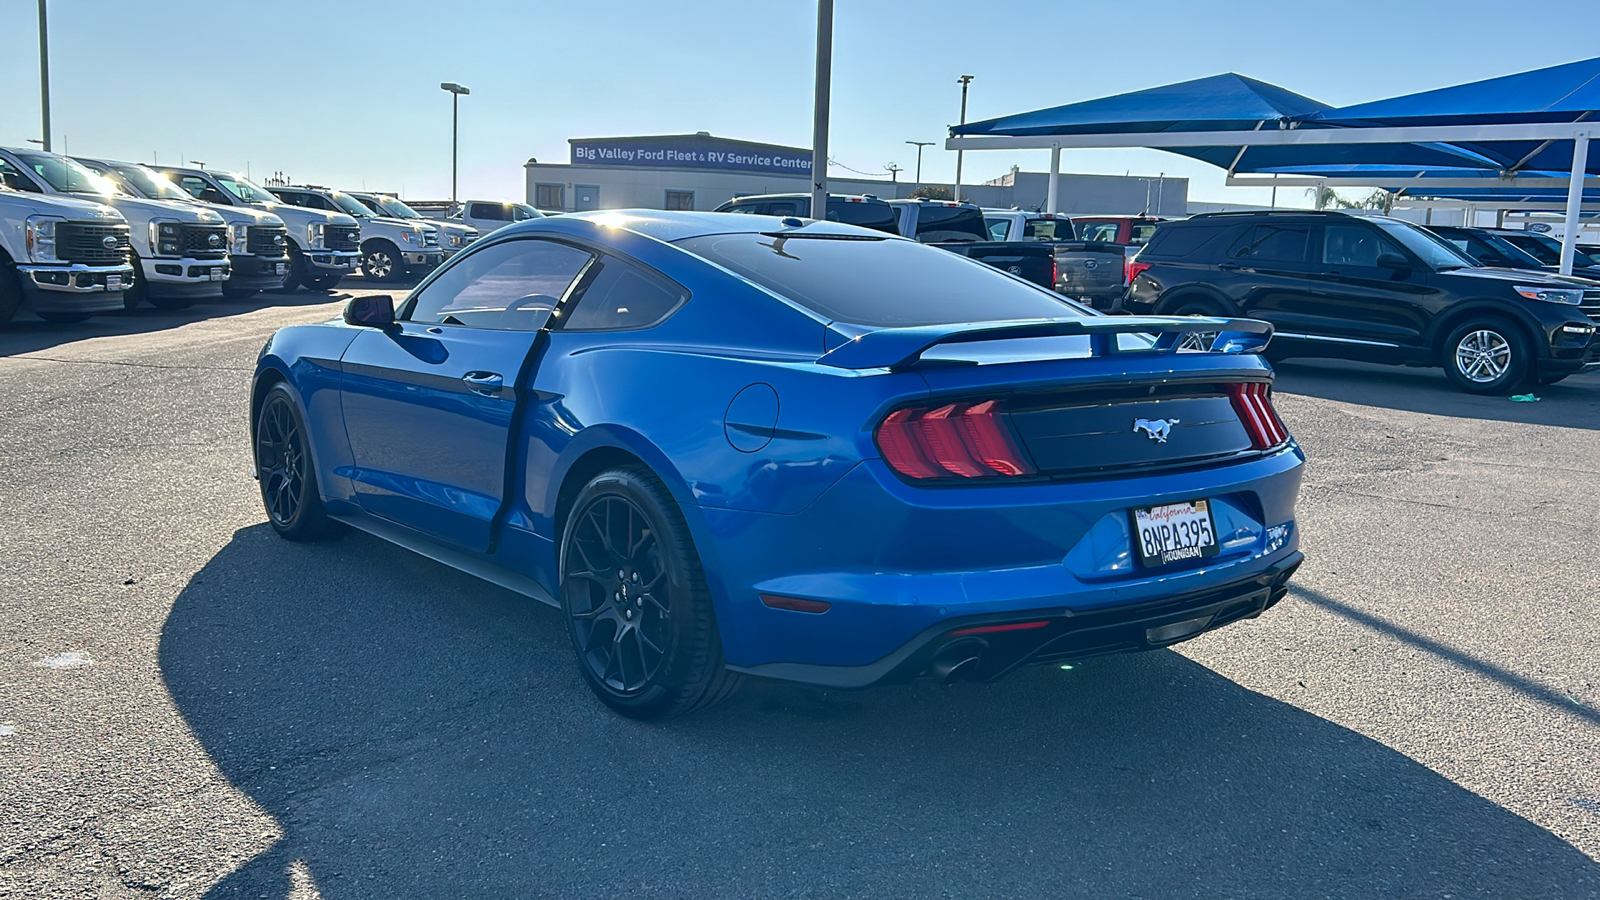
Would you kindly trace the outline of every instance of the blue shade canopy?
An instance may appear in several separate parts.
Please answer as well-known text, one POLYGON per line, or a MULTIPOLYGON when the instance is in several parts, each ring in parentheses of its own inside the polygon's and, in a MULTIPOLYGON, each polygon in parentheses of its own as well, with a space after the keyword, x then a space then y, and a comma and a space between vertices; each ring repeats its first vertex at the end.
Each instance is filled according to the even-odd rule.
POLYGON ((1354 126, 1453 125, 1573 122, 1588 119, 1600 106, 1600 57, 1530 71, 1335 109, 1325 108, 1301 117, 1306 122, 1354 126))
POLYGON ((1032 136, 1189 131, 1250 130, 1263 123, 1306 116, 1329 107, 1319 102, 1271 84, 1232 73, 1219 75, 1108 97, 970 123, 950 129, 953 136, 1032 136))
POLYGON ((1474 152, 1453 145, 1433 143, 1411 144, 1301 144, 1248 146, 1241 155, 1237 146, 1166 148, 1161 149, 1213 164, 1235 174, 1283 172, 1299 167, 1332 167, 1337 166, 1403 168, 1413 171, 1427 169, 1469 170, 1493 172, 1500 168, 1494 161, 1474 152))

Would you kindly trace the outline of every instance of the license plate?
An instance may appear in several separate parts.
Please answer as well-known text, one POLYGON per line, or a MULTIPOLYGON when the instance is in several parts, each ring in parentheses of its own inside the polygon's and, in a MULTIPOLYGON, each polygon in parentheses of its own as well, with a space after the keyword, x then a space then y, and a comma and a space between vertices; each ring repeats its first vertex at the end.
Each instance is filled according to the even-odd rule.
POLYGON ((106 289, 109 291, 117 291, 123 288, 121 275, 108 275, 106 279, 106 289))
POLYGON ((275 275, 284 275, 287 271, 287 265, 284 263, 279 263, 275 265, 275 275))
POLYGON ((212 268, 209 273, 209 277, 211 281, 222 281, 226 279, 222 269, 218 268, 212 268))
POLYGON ((1133 542, 1142 565, 1149 567, 1217 555, 1219 548, 1209 500, 1200 500, 1133 509, 1133 542))

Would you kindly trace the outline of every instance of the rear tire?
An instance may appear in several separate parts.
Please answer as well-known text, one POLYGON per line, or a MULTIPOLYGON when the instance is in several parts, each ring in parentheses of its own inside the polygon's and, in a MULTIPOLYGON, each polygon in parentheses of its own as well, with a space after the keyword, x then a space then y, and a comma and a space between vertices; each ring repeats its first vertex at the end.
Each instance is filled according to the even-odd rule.
POLYGON ((309 436, 294 395, 286 383, 280 382, 272 387, 264 399, 256 421, 255 461, 263 504, 269 523, 280 536, 293 541, 317 541, 336 537, 344 531, 344 526, 327 515, 319 492, 309 436))
POLYGON ((560 551, 560 600, 581 675, 598 698, 619 714, 639 720, 667 719, 718 703, 734 692, 742 678, 726 668, 716 619, 705 576, 681 511, 661 481, 644 466, 625 466, 600 473, 581 490, 564 527, 560 551))
POLYGON ((1453 329, 1444 342, 1440 362, 1448 378, 1460 389, 1471 393, 1488 395, 1509 392, 1533 381, 1533 355, 1530 343, 1521 328, 1502 318, 1486 317, 1467 321, 1453 329))

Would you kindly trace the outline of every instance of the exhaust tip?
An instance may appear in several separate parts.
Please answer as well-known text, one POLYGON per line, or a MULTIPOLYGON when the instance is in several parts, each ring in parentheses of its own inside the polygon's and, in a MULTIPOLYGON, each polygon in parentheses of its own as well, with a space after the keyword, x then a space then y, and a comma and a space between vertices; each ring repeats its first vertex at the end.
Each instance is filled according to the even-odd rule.
POLYGON ((926 672, 941 684, 951 684, 957 681, 975 678, 981 663, 982 651, 987 647, 982 641, 957 641, 940 650, 926 672))

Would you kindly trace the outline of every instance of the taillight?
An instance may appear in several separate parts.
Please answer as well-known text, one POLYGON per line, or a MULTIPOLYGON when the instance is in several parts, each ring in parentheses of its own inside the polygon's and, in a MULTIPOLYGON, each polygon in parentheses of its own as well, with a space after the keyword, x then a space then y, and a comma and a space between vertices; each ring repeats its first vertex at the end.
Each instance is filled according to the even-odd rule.
POLYGON ((1270 399, 1270 385, 1263 382, 1229 384, 1227 390, 1235 411, 1250 437, 1254 449, 1270 449, 1286 442, 1289 436, 1270 399))
POLYGON ((876 440, 885 462, 902 475, 919 480, 946 478, 981 478, 1029 475, 1036 471, 1023 454, 1012 435, 999 400, 987 400, 975 403, 959 402, 934 406, 903 408, 888 415, 876 430, 876 440))
POLYGON ((1125 267, 1126 277, 1126 283, 1131 285, 1136 276, 1152 267, 1152 263, 1146 262, 1140 262, 1130 258, 1127 262, 1125 267))

